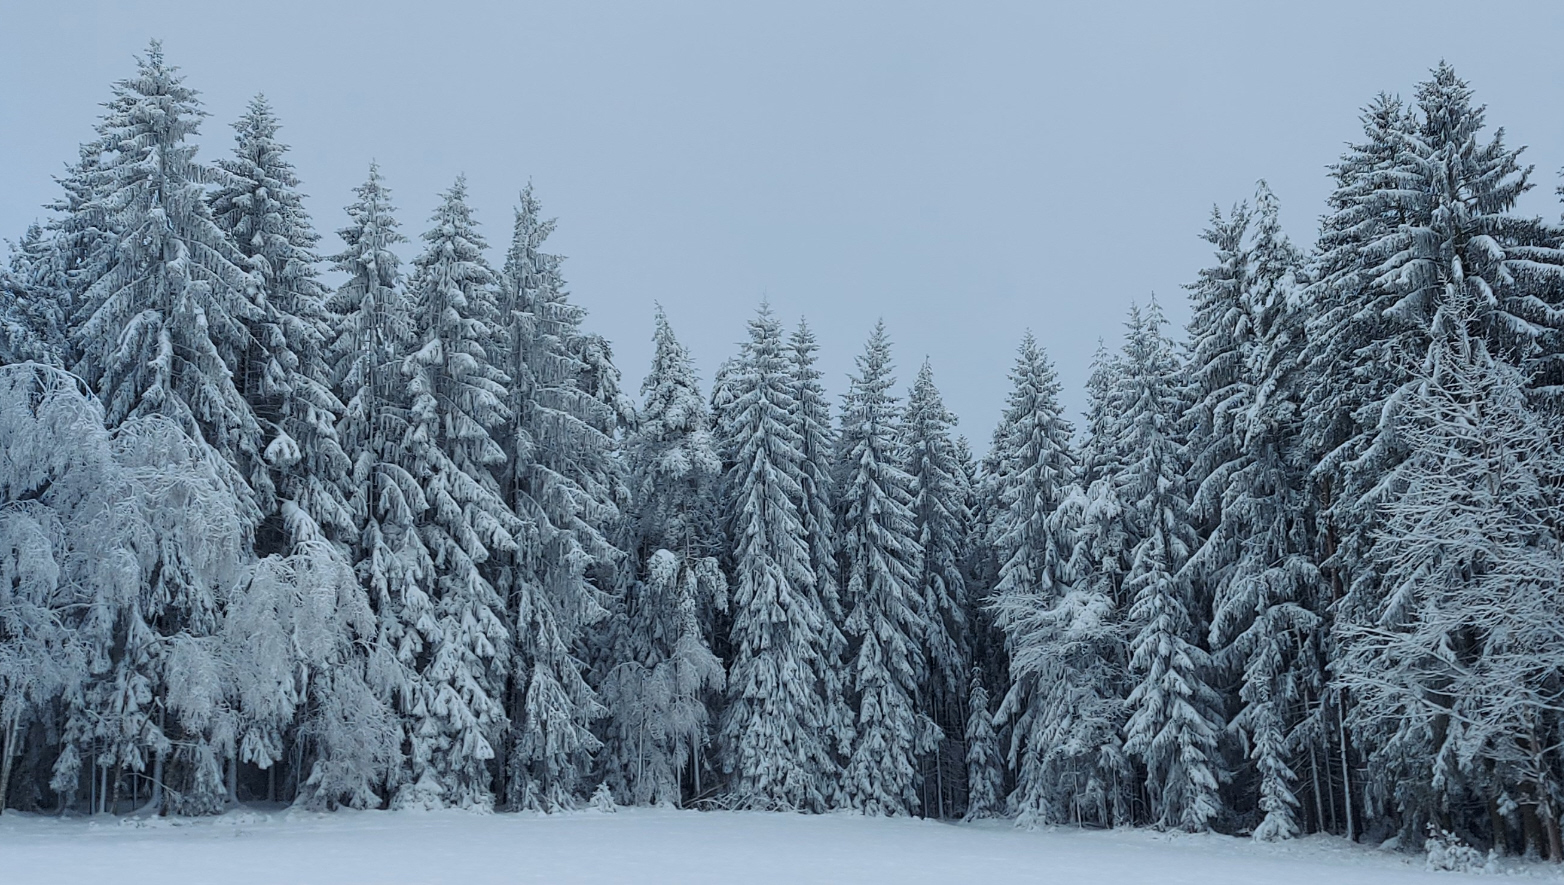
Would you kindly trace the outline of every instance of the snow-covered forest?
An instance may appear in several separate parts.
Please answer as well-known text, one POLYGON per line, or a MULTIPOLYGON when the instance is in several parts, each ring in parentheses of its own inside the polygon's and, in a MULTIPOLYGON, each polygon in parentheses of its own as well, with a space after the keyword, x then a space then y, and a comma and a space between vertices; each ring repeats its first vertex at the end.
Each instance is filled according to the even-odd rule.
POLYGON ((759 305, 739 347, 704 384, 669 320, 657 312, 653 368, 635 392, 571 295, 548 217, 529 185, 520 195, 506 242, 488 243, 458 177, 425 223, 398 217, 389 170, 369 165, 334 241, 314 229, 274 111, 257 96, 222 151, 196 149, 204 114, 198 96, 155 42, 111 93, 91 140, 62 174, 49 222, 20 233, 0 274, 0 809, 202 815, 254 800, 318 809, 470 807, 553 812, 586 803, 784 810, 1211 831, 1278 840, 1319 832, 1420 846, 1431 831, 1447 844, 1564 858, 1564 226, 1514 213, 1533 175, 1456 71, 1440 63, 1409 99, 1380 94, 1361 111, 1362 138, 1327 168, 1334 187, 1314 244, 1289 243, 1268 188, 1212 215, 1204 236, 1212 258, 1186 288, 1193 318, 1180 334, 1149 299, 1098 352, 1082 417, 1064 414, 1054 364, 1031 334, 1018 342, 1005 410, 991 439, 969 443, 940 397, 937 366, 897 367, 893 328, 875 327, 842 390, 829 390, 809 324, 759 305))

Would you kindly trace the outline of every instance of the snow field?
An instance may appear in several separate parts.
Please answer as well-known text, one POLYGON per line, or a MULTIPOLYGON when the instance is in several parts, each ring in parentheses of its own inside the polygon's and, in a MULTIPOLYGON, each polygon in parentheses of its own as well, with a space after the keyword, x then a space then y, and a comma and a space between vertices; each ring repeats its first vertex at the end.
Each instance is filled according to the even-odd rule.
MULTIPOLYGON (((9 885, 183 883, 332 885, 410 883, 584 883, 796 885, 803 883, 941 883, 1008 883, 1220 885, 1384 885, 1467 881, 1462 874, 1426 872, 1419 856, 1388 853, 1325 836, 1267 845, 1225 836, 1160 833, 1149 831, 1018 830, 1003 821, 963 824, 856 816, 622 809, 616 814, 584 812, 551 816, 454 812, 234 812, 217 818, 132 820, 107 818, 90 820, 9 814, 0 819, 0 880, 9 885)), ((1510 875, 1557 880, 1560 874, 1550 866, 1525 864, 1509 868, 1510 875)))

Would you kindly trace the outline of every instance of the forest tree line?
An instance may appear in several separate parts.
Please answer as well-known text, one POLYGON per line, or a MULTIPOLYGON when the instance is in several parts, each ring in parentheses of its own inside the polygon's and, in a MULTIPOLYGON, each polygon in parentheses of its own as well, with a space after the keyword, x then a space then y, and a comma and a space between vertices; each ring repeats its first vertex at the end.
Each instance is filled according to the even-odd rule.
POLYGON ((1054 365, 1030 334, 1019 344, 1004 414, 981 456, 957 432, 926 361, 900 389, 885 327, 874 329, 834 409, 807 323, 786 326, 763 304, 706 391, 660 309, 653 364, 635 402, 568 289, 530 185, 497 266, 456 180, 404 266, 398 213, 377 167, 356 191, 335 254, 323 255, 271 107, 258 97, 236 124, 232 153, 208 165, 196 157, 201 103, 154 42, 106 104, 94 135, 63 174, 49 220, 23 234, 0 273, 0 809, 205 814, 248 800, 334 806, 569 809, 591 795, 623 803, 1015 819, 1029 823, 1212 829, 1275 840, 1318 831, 1415 844, 1432 828, 1481 847, 1564 859, 1558 815, 1564 810, 1564 227, 1514 212, 1532 176, 1451 68, 1441 63, 1408 101, 1381 94, 1362 111, 1363 134, 1328 171, 1335 186, 1311 249, 1289 243, 1269 189, 1210 218, 1211 262, 1187 288, 1193 318, 1176 342, 1155 299, 1130 311, 1120 347, 1098 350, 1080 424, 1063 413, 1054 365))

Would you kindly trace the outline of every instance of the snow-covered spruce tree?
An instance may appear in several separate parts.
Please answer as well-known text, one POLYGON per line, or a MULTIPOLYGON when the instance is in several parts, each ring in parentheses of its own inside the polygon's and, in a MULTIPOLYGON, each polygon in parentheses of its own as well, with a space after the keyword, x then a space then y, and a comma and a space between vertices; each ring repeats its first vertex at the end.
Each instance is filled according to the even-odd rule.
POLYGON ((234 156, 217 163, 226 174, 209 200, 214 220, 232 239, 259 283, 254 292, 255 309, 244 320, 247 344, 236 370, 236 383, 261 423, 266 440, 267 497, 276 500, 257 536, 257 552, 265 556, 306 540, 346 538, 352 527, 343 481, 349 464, 337 438, 336 425, 343 408, 331 389, 326 350, 332 333, 324 288, 318 279, 315 249, 319 239, 302 204, 298 178, 285 156, 287 149, 276 137, 280 125, 264 96, 257 96, 234 126, 237 135, 234 156))
MULTIPOLYGON (((111 427, 142 417, 163 416, 189 436, 190 442, 170 440, 167 430, 138 429, 137 438, 170 450, 171 460, 214 472, 241 519, 233 544, 243 551, 260 513, 249 479, 265 476, 260 425, 232 379, 257 283, 243 267, 244 259, 212 217, 203 197, 213 172, 195 161, 195 147, 188 142, 204 112, 154 41, 134 76, 115 84, 114 97, 67 189, 76 219, 67 219, 66 230, 93 231, 91 251, 73 256, 71 291, 81 291, 69 344, 80 356, 75 370, 100 395, 111 427), (209 448, 216 458, 190 450, 189 445, 209 448)), ((117 645, 112 631, 104 633, 107 660, 94 663, 94 681, 71 714, 73 743, 111 734, 140 736, 110 741, 116 748, 97 757, 104 766, 137 768, 148 751, 172 765, 159 780, 179 791, 177 808, 212 811, 224 800, 220 768, 236 753, 235 720, 215 703, 231 686, 210 641, 222 612, 217 603, 230 589, 220 581, 242 580, 244 570, 226 559, 221 574, 182 571, 175 562, 155 569, 158 600, 133 612, 159 640, 153 647, 117 645), (177 697, 182 713, 148 731, 146 709, 174 712, 177 697), (140 679, 147 697, 128 705, 124 686, 140 679), (192 677, 210 681, 193 688, 192 677)), ((170 549, 159 556, 199 559, 208 552, 170 549)))
POLYGON ((399 804, 485 807, 493 802, 491 761, 506 728, 504 690, 511 645, 504 600, 492 582, 494 556, 515 552, 521 527, 503 497, 491 469, 506 459, 494 436, 511 416, 505 402, 507 376, 490 361, 496 311, 496 277, 482 256, 484 244, 466 202, 466 182, 458 177, 433 216, 409 286, 414 344, 401 367, 411 396, 408 434, 402 444, 409 449, 427 510, 416 520, 416 530, 434 565, 424 578, 424 589, 432 601, 433 624, 421 662, 421 695, 413 703, 411 730, 413 781, 396 796, 399 804))
MULTIPOLYGON (((329 352, 336 389, 344 407, 337 438, 351 458, 348 504, 356 526, 349 554, 375 614, 375 638, 369 645, 368 677, 379 698, 402 714, 394 739, 399 749, 406 741, 405 728, 418 701, 428 694, 418 667, 435 620, 427 583, 435 565, 415 526, 429 505, 418 479, 419 462, 406 444, 411 432, 410 398, 401 367, 412 341, 412 311, 400 286, 399 260, 392 247, 402 242, 389 191, 372 163, 365 183, 354 190, 358 198, 346 209, 351 223, 339 232, 346 249, 332 258, 337 270, 348 276, 330 300, 338 335, 329 352)), ((383 789, 391 797, 409 781, 406 765, 387 765, 383 789)))
POLYGON ((827 733, 828 713, 821 672, 828 618, 816 592, 802 520, 799 513, 801 442, 791 423, 796 404, 793 379, 779 324, 764 304, 749 325, 749 340, 724 380, 723 393, 731 398, 723 428, 728 437, 723 446, 732 460, 724 482, 728 538, 732 538, 731 650, 726 706, 720 726, 721 749, 733 804, 744 807, 819 811, 825 806, 838 776, 827 733))
POLYGON ((905 815, 919 810, 920 757, 935 750, 942 735, 919 703, 929 671, 924 646, 924 608, 916 581, 922 567, 912 510, 912 478, 902 469, 900 413, 892 388, 890 346, 881 322, 870 337, 843 402, 836 472, 838 544, 847 614, 844 626, 851 645, 848 662, 851 692, 857 707, 853 745, 844 773, 845 790, 851 806, 871 815, 905 815))
MULTIPOLYGON (((285 556, 289 561, 269 564, 255 577, 236 633, 257 655, 282 657, 235 669, 239 673, 260 672, 262 679, 241 693, 241 760, 267 768, 280 759, 294 715, 302 716, 293 753, 306 770, 294 773, 299 783, 318 766, 317 788, 324 786, 327 772, 356 772, 356 783, 330 787, 358 805, 376 801, 371 784, 386 765, 378 749, 370 761, 329 757, 334 750, 353 752, 386 744, 386 710, 370 711, 363 702, 374 695, 365 682, 365 657, 356 653, 374 633, 368 600, 352 578, 347 546, 356 525, 348 501, 349 458, 338 441, 337 424, 344 407, 332 391, 327 349, 332 338, 324 288, 317 279, 316 234, 302 205, 297 178, 276 135, 279 124, 264 97, 256 97, 236 126, 235 156, 218 162, 225 175, 209 200, 216 223, 228 233, 258 280, 254 315, 246 321, 247 345, 238 365, 237 384, 262 426, 268 475, 253 480, 266 514, 255 539, 257 554, 285 556), (299 595, 300 580, 337 588, 337 605, 320 606, 330 594, 299 595), (362 739, 341 740, 360 724, 366 729, 362 739), (267 592, 280 594, 272 605, 258 600, 267 592), (278 678, 284 671, 304 674, 300 680, 278 678), (270 634, 278 640, 264 647, 261 638, 270 634), (358 723, 339 721, 349 711, 358 723)), ((332 805, 335 795, 318 795, 309 801, 332 805)))
POLYGON ((1001 816, 1006 808, 1003 795, 1004 763, 989 704, 989 695, 979 674, 974 674, 967 696, 970 712, 964 729, 965 759, 968 790, 965 817, 967 821, 1001 816))
POLYGON ((641 387, 645 401, 627 445, 632 493, 629 549, 641 566, 613 623, 615 665, 604 680, 602 695, 609 714, 603 761, 608 783, 625 804, 678 804, 685 795, 699 796, 703 790, 701 766, 712 718, 710 707, 725 679, 722 664, 709 647, 713 612, 726 608, 727 583, 715 555, 721 545, 715 494, 721 466, 713 447, 707 405, 699 390, 692 362, 659 307, 656 314, 654 366, 641 387), (691 775, 686 794, 683 781, 686 770, 691 775))
MULTIPOLYGON (((788 341, 796 404, 793 412, 794 428, 800 439, 801 457, 799 468, 800 495, 798 505, 819 602, 826 616, 821 676, 825 689, 833 753, 844 759, 851 753, 854 714, 849 702, 850 678, 846 664, 847 640, 842 630, 844 615, 838 576, 835 500, 832 462, 836 449, 836 436, 831 425, 830 409, 816 364, 818 347, 814 334, 802 318, 788 341)), ((849 800, 840 789, 829 798, 831 806, 845 806, 849 800)))
POLYGON ((115 241, 110 256, 89 266, 94 276, 84 282, 80 319, 71 334, 81 358, 74 370, 101 396, 111 427, 138 415, 166 415, 194 438, 213 447, 235 471, 228 481, 249 522, 260 517, 251 481, 266 483, 262 428, 235 382, 234 369, 246 347, 247 322, 257 318, 252 296, 259 283, 246 271, 244 259, 213 218, 204 197, 213 172, 195 160, 196 147, 188 142, 205 111, 154 40, 133 77, 118 82, 98 130, 102 155, 86 169, 90 199, 79 211, 107 229, 115 241))
POLYGON ((1022 823, 1115 822, 1109 799, 1123 763, 1117 731, 1122 703, 1110 681, 1104 645, 1111 645, 1115 630, 1113 602, 1086 585, 1075 586, 1068 562, 1072 554, 1072 527, 1066 523, 1064 506, 1077 472, 1070 425, 1062 416, 1057 399, 1060 385, 1045 354, 1029 334, 1022 342, 1011 376, 1013 387, 995 439, 994 452, 1002 479, 999 500, 1003 506, 993 529, 1001 562, 995 607, 1006 636, 1010 662, 1010 688, 1000 709, 1000 719, 1012 724, 1010 757, 1017 779, 1012 801, 1022 823))
POLYGON ((925 801, 926 810, 945 817, 966 770, 959 750, 966 717, 965 693, 971 677, 970 602, 963 568, 971 529, 967 479, 950 431, 957 418, 947 410, 934 383, 932 368, 925 359, 910 391, 903 423, 901 448, 911 482, 913 523, 922 557, 916 583, 923 634, 919 641, 929 670, 919 697, 920 709, 935 722, 945 736, 934 759, 933 802, 925 801))
MULTIPOLYGON (((1340 601, 1336 628, 1369 619, 1383 601, 1382 519, 1391 477, 1408 456, 1398 416, 1419 383, 1411 369, 1429 352, 1436 322, 1453 291, 1469 287, 1481 293, 1472 333, 1484 339, 1494 358, 1529 369, 1539 355, 1538 341, 1557 318, 1536 296, 1538 283, 1558 280, 1558 252, 1536 245, 1549 237, 1541 225, 1510 214, 1530 175, 1498 134, 1482 143, 1483 109, 1472 104, 1470 88, 1444 64, 1420 88, 1412 112, 1382 100, 1365 116, 1369 144, 1351 149, 1338 168, 1338 185, 1322 238, 1320 275, 1310 295, 1321 306, 1309 326, 1308 444, 1325 516, 1321 561, 1340 601)), ((1432 771, 1432 759, 1392 757, 1419 749, 1375 731, 1356 719, 1349 696, 1344 714, 1370 767, 1367 801, 1398 814, 1403 828, 1434 813, 1444 799, 1429 778, 1395 779, 1385 771, 1432 771)))
POLYGON ((47 224, 47 246, 48 256, 46 276, 37 282, 54 298, 64 321, 59 344, 63 366, 74 367, 80 360, 81 354, 73 330, 91 314, 84 292, 111 267, 118 237, 114 231, 115 213, 94 199, 102 165, 113 157, 101 137, 79 146, 77 162, 69 165, 65 174, 56 180, 63 190, 62 196, 49 206, 55 215, 47 224))
POLYGON ((12 268, 0 264, 0 365, 35 360, 44 355, 45 351, 42 341, 36 332, 36 324, 32 315, 32 294, 21 278, 12 268))
MULTIPOLYGON (((1318 651, 1318 572, 1312 563, 1304 473, 1290 460, 1299 415, 1291 398, 1292 366, 1300 343, 1300 312, 1295 300, 1300 257, 1280 232, 1276 201, 1262 181, 1252 215, 1244 206, 1225 219, 1216 213, 1204 237, 1216 248, 1216 261, 1190 289, 1195 308, 1189 335, 1189 376, 1194 400, 1184 419, 1191 452, 1190 483, 1195 489, 1192 509, 1202 527, 1200 544, 1185 566, 1185 578, 1201 588, 1193 596, 1210 602, 1215 671, 1238 683, 1230 727, 1243 734, 1254 774, 1235 781, 1246 792, 1228 807, 1257 808, 1262 817, 1252 830, 1257 839, 1289 838, 1299 833, 1296 761, 1300 759, 1306 711, 1318 705, 1324 676, 1318 651), (1257 222, 1252 243, 1244 236, 1250 220, 1257 222)), ((1316 792, 1316 822, 1323 818, 1316 792)), ((1311 767, 1317 782, 1319 753, 1311 767)))
POLYGON ((55 280, 52 238, 46 238, 41 227, 34 223, 27 230, 20 242, 13 245, 8 265, 0 265, 0 365, 17 362, 35 361, 58 366, 64 361, 64 337, 68 321, 59 292, 51 283, 55 280))
POLYGON ((629 494, 616 451, 619 426, 629 424, 634 409, 621 394, 605 342, 581 330, 586 311, 570 301, 560 269, 562 257, 542 251, 555 222, 544 218, 530 187, 522 193, 501 282, 499 312, 504 371, 511 377, 507 404, 516 417, 512 430, 501 441, 507 458, 499 473, 503 493, 525 525, 518 549, 501 578, 509 609, 517 618, 513 630, 516 639, 508 701, 512 730, 505 775, 506 803, 514 808, 551 810, 573 806, 600 742, 590 728, 606 711, 585 676, 587 655, 586 630, 605 616, 620 583, 625 555, 613 542, 629 494))
POLYGON ((1180 572, 1194 544, 1184 480, 1186 467, 1178 427, 1184 409, 1182 371, 1171 342, 1163 334, 1164 319, 1154 299, 1145 311, 1132 307, 1114 406, 1125 428, 1122 451, 1127 459, 1115 480, 1136 538, 1124 587, 1134 600, 1128 616, 1132 628, 1130 713, 1125 728, 1125 750, 1145 766, 1152 817, 1159 826, 1176 826, 1192 831, 1205 830, 1219 810, 1217 739, 1221 726, 1218 695, 1207 683, 1210 656, 1201 647, 1189 587, 1180 572))
POLYGON ((1198 592, 1210 594, 1230 577, 1236 552, 1228 547, 1238 541, 1219 534, 1213 542, 1214 527, 1220 522, 1228 471, 1236 460, 1255 383, 1250 371, 1256 333, 1247 298, 1250 273, 1246 239, 1252 213, 1247 203, 1235 206, 1225 217, 1216 206, 1202 238, 1214 248, 1214 264, 1200 271, 1196 282, 1188 285, 1192 312, 1186 332, 1187 368, 1191 398, 1183 419, 1189 454, 1190 517, 1202 541, 1186 567, 1198 592))
MULTIPOLYGON (((1436 819, 1443 828, 1460 806, 1514 804, 1524 814, 1533 844, 1555 862, 1564 858, 1559 831, 1559 714, 1564 689, 1557 672, 1557 623, 1564 608, 1564 548, 1556 529, 1560 490, 1550 480, 1562 469, 1557 437, 1527 402, 1525 374, 1490 352, 1481 320, 1484 291, 1474 286, 1449 286, 1433 331, 1437 337, 1421 366, 1397 427, 1411 454, 1394 475, 1382 536, 1373 551, 1383 559, 1385 594, 1369 616, 1343 623, 1339 678, 1353 692, 1358 728, 1381 737, 1372 760, 1385 777, 1414 782, 1392 794, 1402 803, 1403 831, 1436 819), (1417 807, 1405 801, 1426 791, 1440 797, 1432 807, 1417 807)), ((1503 815, 1488 814, 1495 846, 1510 843, 1503 815)))

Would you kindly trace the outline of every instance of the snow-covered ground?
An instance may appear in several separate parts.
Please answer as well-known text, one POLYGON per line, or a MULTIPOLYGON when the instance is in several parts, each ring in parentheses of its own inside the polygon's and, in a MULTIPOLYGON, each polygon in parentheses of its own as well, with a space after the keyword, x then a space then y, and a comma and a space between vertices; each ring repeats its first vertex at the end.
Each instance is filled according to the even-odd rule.
MULTIPOLYGON (((1320 837, 1270 846, 1230 837, 1163 834, 1146 831, 1086 832, 1071 829, 1025 832, 1000 822, 970 825, 857 817, 652 810, 546 816, 500 814, 353 812, 330 814, 240 811, 217 818, 190 820, 71 820, 10 814, 0 817, 0 882, 10 885, 69 883, 240 885, 247 883, 522 883, 723 883, 727 885, 798 885, 802 883, 983 883, 1066 883, 1070 885, 1177 883, 1264 885, 1384 885, 1464 881, 1466 875, 1425 872, 1421 860, 1320 837)), ((1529 863, 1510 872, 1557 880, 1555 868, 1529 863)))

